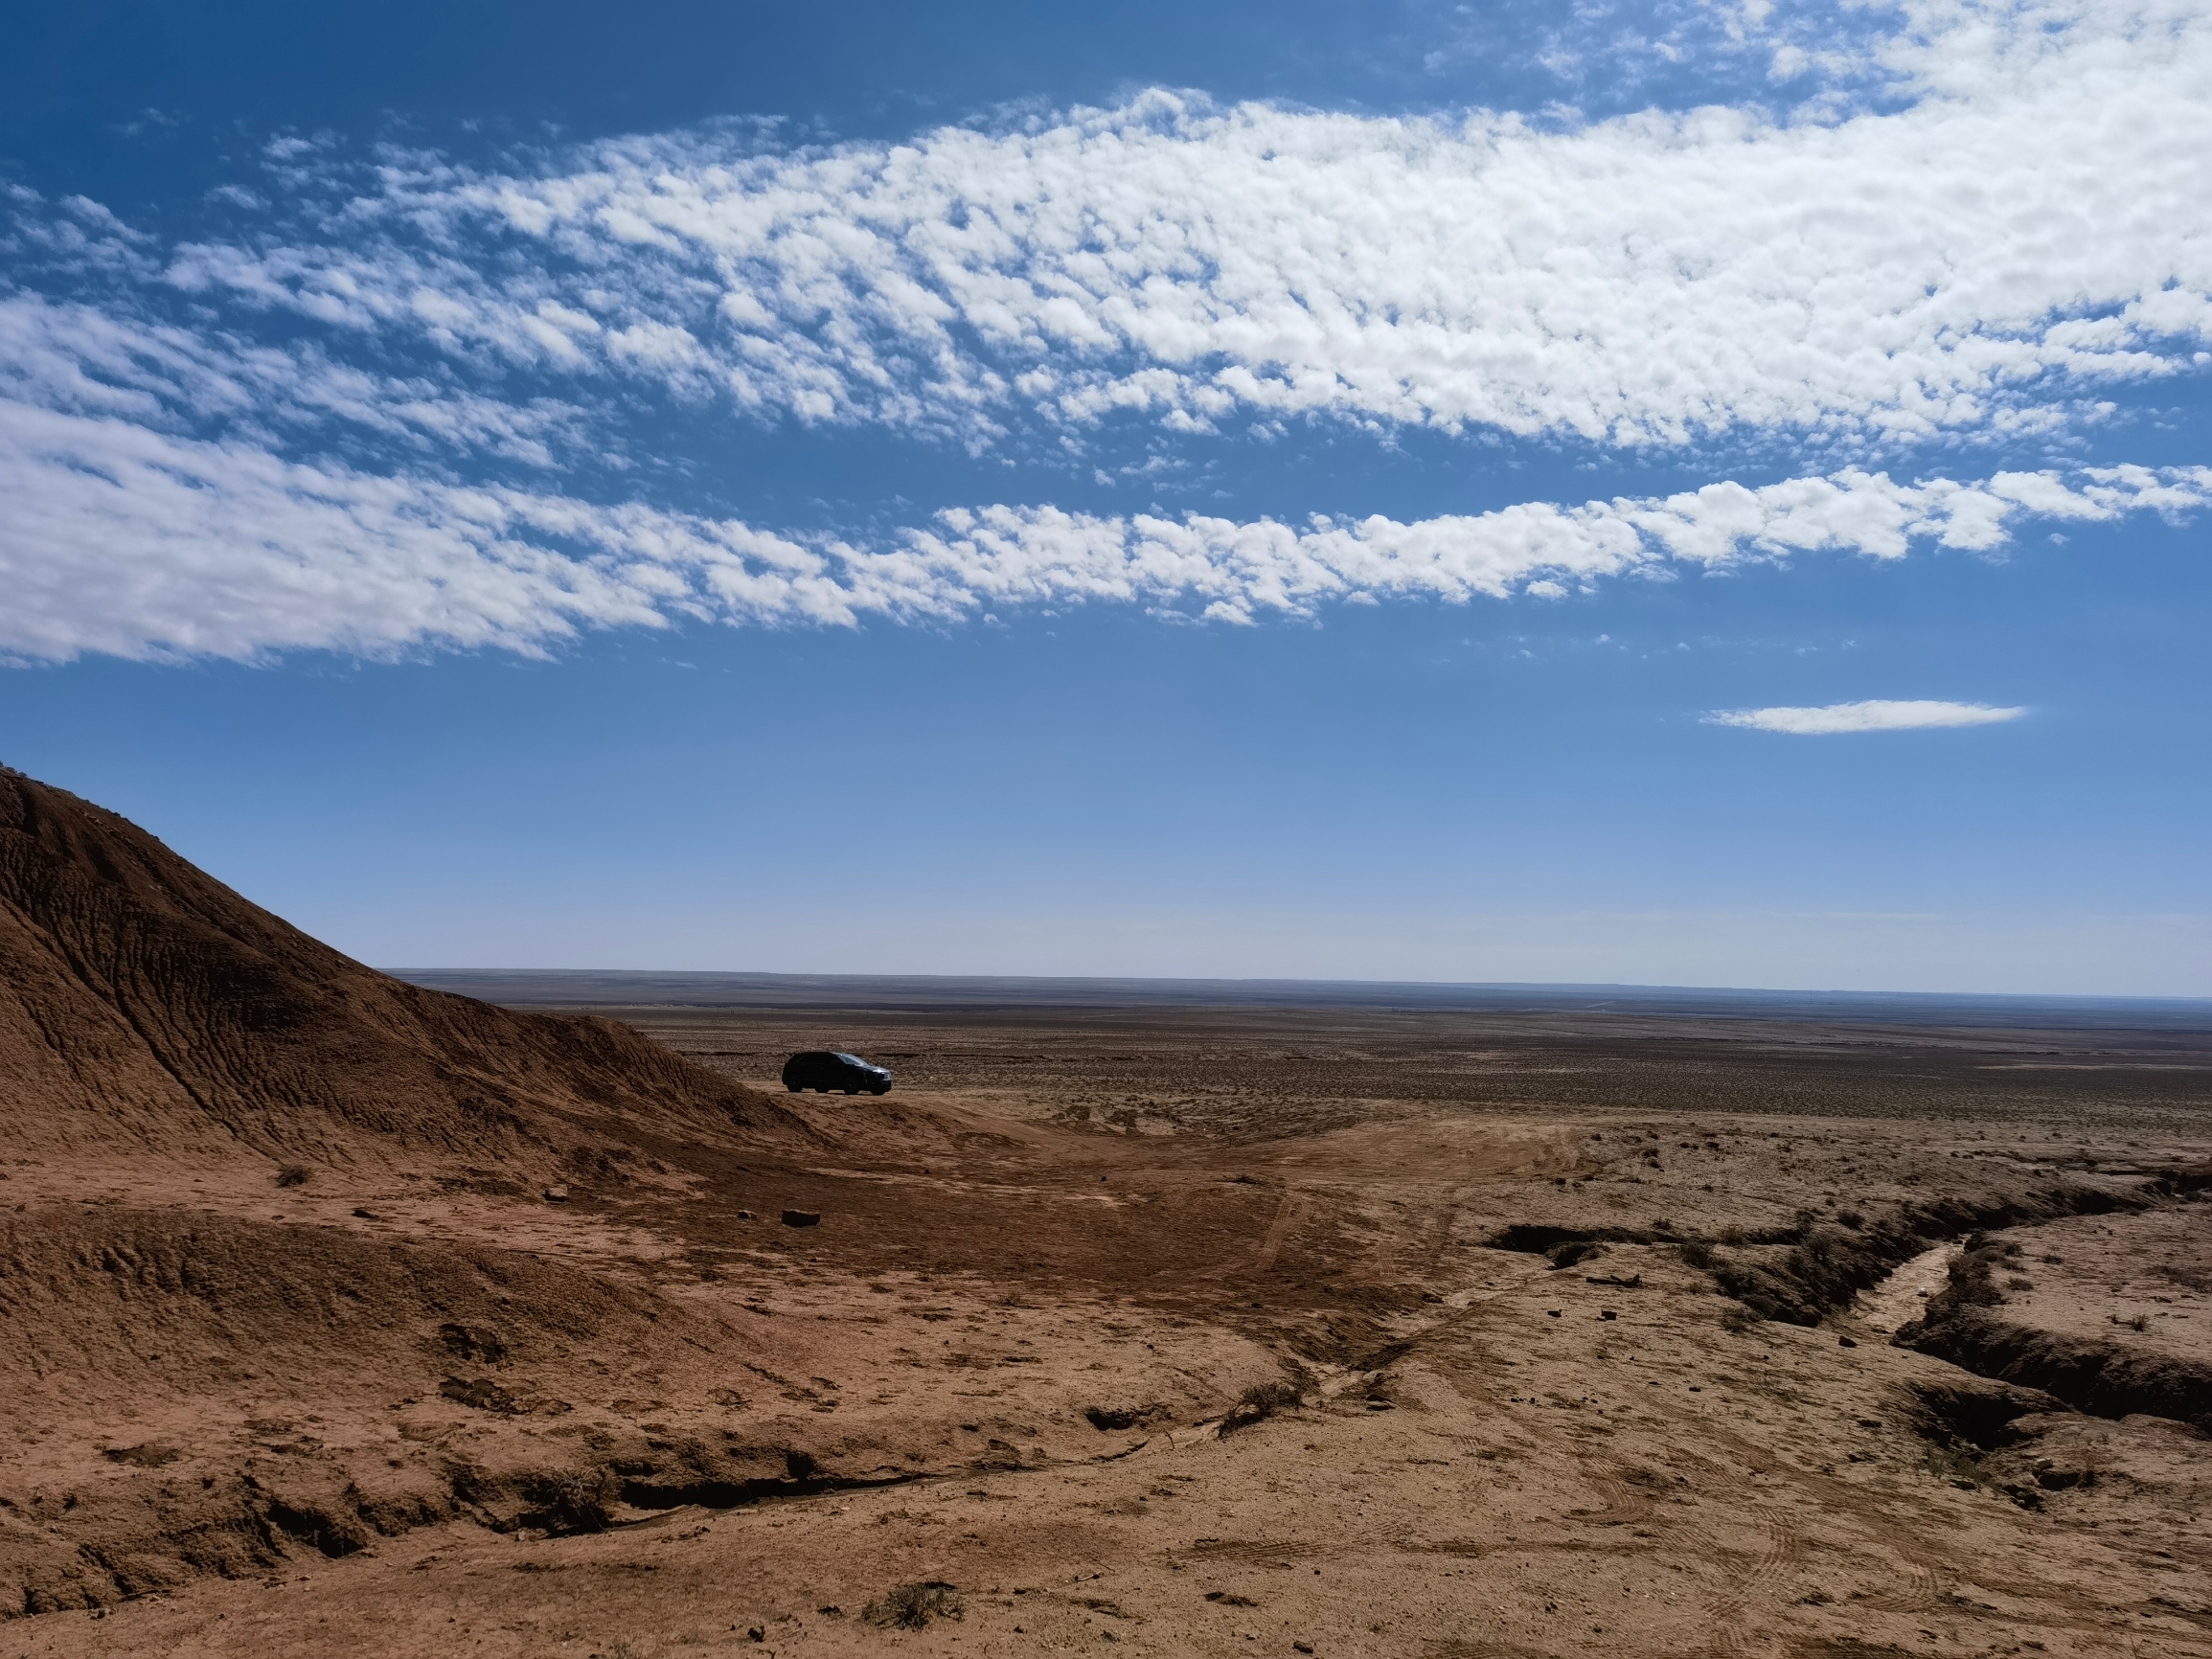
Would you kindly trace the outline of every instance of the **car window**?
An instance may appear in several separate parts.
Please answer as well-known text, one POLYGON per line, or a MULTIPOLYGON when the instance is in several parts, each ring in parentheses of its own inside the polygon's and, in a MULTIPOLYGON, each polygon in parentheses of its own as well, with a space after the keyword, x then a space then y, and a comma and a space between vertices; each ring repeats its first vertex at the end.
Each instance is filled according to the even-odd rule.
POLYGON ((865 1067, 870 1063, 849 1053, 838 1052, 830 1057, 852 1065, 865 1067))

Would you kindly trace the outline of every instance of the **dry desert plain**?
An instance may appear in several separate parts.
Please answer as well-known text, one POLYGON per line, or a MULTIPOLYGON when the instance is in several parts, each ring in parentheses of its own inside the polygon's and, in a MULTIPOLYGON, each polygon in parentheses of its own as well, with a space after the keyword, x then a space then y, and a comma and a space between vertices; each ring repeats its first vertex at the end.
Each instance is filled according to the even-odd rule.
MULTIPOLYGON (((113 1104, 18 1114, 0 1190, 1 1654, 676 1656, 728 1653, 1635 1655, 2212 1655, 2212 1024, 2187 1010, 1534 996, 1466 1005, 977 989, 933 999, 905 985, 709 989, 567 976, 422 976, 474 1003, 383 980, 177 873, 128 842, 149 875, 131 921, 167 904, 307 982, 360 975, 320 1017, 455 1059, 387 1084, 416 1117, 282 1080, 234 1108, 176 1053, 260 1079, 257 1042, 288 1042, 281 1080, 365 1064, 369 1035, 330 1050, 251 973, 197 985, 62 951, 224 1133, 186 1134, 193 1106, 113 1104), (784 1095, 782 1057, 815 1045, 855 1049, 899 1073, 885 1099, 784 1095), (197 998, 190 1033, 166 1037, 142 1002, 197 998), (614 1024, 487 1007, 595 1007, 614 1024), (598 1065, 629 1093, 576 1082, 598 1065)), ((16 871, 12 913, 63 941, 121 856, 97 846, 66 904, 16 871)), ((12 831, 52 852, 58 807, 46 792, 12 831)))

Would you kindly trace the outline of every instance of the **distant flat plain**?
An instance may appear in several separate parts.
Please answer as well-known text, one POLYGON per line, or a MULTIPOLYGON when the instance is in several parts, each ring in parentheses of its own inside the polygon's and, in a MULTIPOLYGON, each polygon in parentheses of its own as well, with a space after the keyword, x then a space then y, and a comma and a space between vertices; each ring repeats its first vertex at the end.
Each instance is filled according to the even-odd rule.
POLYGON ((416 984, 511 1006, 591 1011, 618 1018, 734 1075, 771 1086, 784 1055, 814 1046, 855 1050, 893 1066, 906 1085, 930 1088, 1030 1087, 1051 1078, 1068 1104, 1112 1102, 1109 1112, 1181 1094, 1212 1128, 1283 1129, 1344 1116, 1350 1102, 1399 1101, 1511 1110, 1716 1111, 1890 1118, 1984 1117, 2202 1129, 2212 1100, 2212 1001, 1927 995, 1645 987, 597 972, 556 970, 399 970, 416 984))

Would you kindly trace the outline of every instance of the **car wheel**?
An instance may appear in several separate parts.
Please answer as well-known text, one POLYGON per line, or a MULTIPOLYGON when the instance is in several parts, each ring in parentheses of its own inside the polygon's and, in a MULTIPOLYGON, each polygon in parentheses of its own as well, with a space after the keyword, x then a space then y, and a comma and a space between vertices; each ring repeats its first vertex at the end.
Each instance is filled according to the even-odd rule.
POLYGON ((804 1092, 803 1085, 793 1084, 786 1084, 787 1091, 795 1094, 804 1092))
POLYGON ((860 1091, 855 1087, 847 1087, 843 1089, 843 1093, 848 1096, 856 1096, 860 1091))
POLYGON ((887 1092, 888 1085, 885 1085, 877 1087, 871 1091, 873 1094, 879 1097, 887 1092))

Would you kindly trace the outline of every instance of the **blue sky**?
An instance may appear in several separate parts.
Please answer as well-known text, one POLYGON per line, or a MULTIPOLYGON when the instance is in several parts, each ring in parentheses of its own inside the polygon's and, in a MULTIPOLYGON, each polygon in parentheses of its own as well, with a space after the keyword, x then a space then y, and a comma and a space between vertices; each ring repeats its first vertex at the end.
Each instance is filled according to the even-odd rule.
POLYGON ((377 965, 1249 975, 2212 995, 2212 899, 2203 858, 2212 246, 2212 7, 2179 1, 1792 6, 1789 4, 1273 7, 404 7, 319 18, 269 6, 15 7, 0 79, 0 711, 9 762, 121 808, 260 901, 377 965))

